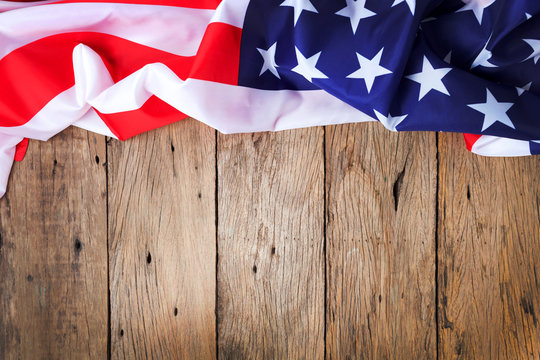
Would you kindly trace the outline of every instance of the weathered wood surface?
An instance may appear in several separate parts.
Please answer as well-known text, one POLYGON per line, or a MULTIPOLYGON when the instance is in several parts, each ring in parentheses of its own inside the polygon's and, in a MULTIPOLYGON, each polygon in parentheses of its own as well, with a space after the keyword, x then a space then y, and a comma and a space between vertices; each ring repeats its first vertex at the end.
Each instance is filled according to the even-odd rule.
POLYGON ((436 141, 434 133, 390 133, 379 124, 350 124, 328 127, 326 133, 327 249, 328 286, 327 341, 328 357, 332 359, 432 359, 436 357, 435 287, 436 161, 436 141))
POLYGON ((540 158, 490 159, 467 153, 460 135, 440 134, 437 150, 435 134, 389 133, 378 124, 356 124, 259 134, 223 135, 193 120, 186 120, 119 143, 79 130, 68 130, 47 143, 32 142, 25 161, 15 165, 6 197, 0 200, 0 359, 79 358, 264 358, 423 358, 540 359, 539 305, 540 213, 540 158))
POLYGON ((321 359, 324 354, 324 196, 323 128, 312 128, 285 132, 258 134, 220 135, 218 139, 218 293, 218 329, 220 358, 229 359, 321 359))
POLYGON ((31 142, 25 161, 15 164, 7 192, 0 202, 0 359, 58 359, 103 358, 107 356, 107 247, 106 242, 107 202, 104 138, 79 129, 68 129, 48 142, 31 142))
POLYGON ((108 145, 109 181, 109 216, 111 299, 111 358, 211 359, 216 355, 215 332, 216 247, 215 212, 215 130, 189 119, 142 135, 124 143, 113 141, 108 145))
POLYGON ((540 277, 540 158, 534 157, 497 159, 476 156, 464 150, 461 135, 440 134, 439 235, 439 318, 440 338, 439 349, 441 358, 514 359, 540 359, 540 277))

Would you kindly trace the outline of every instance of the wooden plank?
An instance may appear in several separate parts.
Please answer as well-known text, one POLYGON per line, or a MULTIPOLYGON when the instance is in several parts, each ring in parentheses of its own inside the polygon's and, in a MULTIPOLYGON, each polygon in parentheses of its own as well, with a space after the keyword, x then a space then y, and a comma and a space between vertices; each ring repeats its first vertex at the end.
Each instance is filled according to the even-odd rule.
POLYGON ((304 358, 311 359, 322 358, 324 351, 324 291, 323 216, 324 212, 323 187, 324 168, 323 155, 323 132, 322 127, 272 133, 218 135, 218 252, 218 329, 219 357, 226 359, 304 358))
POLYGON ((95 135, 79 129, 68 129, 46 143, 33 141, 23 162, 15 164, 7 193, 0 203, 0 359, 56 359, 105 358, 107 354, 107 264, 105 140, 103 136, 95 135))
POLYGON ((540 305, 540 217, 539 212, 540 200, 540 157, 512 158, 486 158, 466 152, 461 134, 440 135, 439 248, 439 315, 440 337, 439 351, 442 358, 525 359, 540 359, 540 325, 538 321, 540 305))
POLYGON ((435 254, 436 146, 435 135, 426 133, 390 133, 378 123, 342 125, 327 127, 326 139, 327 236, 328 305, 327 320, 327 355, 333 359, 434 359, 436 354, 435 291, 435 254))
POLYGON ((215 195, 215 131, 191 118, 166 127, 140 135, 123 143, 115 141, 109 143, 109 220, 111 288, 111 328, 112 358, 158 358, 209 359, 215 357, 215 270, 216 266, 215 195))

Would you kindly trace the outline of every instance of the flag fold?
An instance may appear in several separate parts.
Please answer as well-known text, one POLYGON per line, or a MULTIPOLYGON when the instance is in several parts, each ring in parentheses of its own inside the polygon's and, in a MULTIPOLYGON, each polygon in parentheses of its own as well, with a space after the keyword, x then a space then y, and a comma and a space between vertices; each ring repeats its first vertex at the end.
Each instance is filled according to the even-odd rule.
POLYGON ((465 133, 465 144, 470 151, 486 156, 520 156, 540 153, 540 2, 536 0, 224 0, 92 1, 50 0, 33 2, 0 1, 0 196, 4 194, 13 160, 25 152, 27 139, 46 140, 72 125, 121 140, 190 116, 224 133, 271 131, 314 126, 377 120, 390 131, 441 131, 465 133))

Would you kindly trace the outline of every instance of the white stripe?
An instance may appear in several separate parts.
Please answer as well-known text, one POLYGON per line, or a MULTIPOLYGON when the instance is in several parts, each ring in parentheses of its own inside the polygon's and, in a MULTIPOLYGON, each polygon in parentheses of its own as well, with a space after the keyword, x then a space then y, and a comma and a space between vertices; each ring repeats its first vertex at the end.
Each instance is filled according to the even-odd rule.
POLYGON ((470 151, 480 155, 497 157, 524 156, 531 155, 530 146, 529 141, 520 140, 484 135, 479 138, 473 145, 470 151))
POLYGON ((116 36, 147 46, 182 56, 192 56, 196 54, 204 33, 216 10, 183 8, 170 6, 103 3, 74 3, 72 4, 54 4, 24 8, 7 12, 0 13, 0 59, 16 49, 44 37, 58 34, 85 31, 103 33, 116 36))
POLYGON ((159 94, 164 100, 188 115, 201 121, 223 133, 239 133, 265 131, 277 131, 298 128, 359 122, 372 121, 376 120, 322 90, 306 91, 297 91, 285 90, 273 92, 209 82, 200 80, 189 79, 183 84, 178 84, 176 88, 178 97, 168 93, 159 94))

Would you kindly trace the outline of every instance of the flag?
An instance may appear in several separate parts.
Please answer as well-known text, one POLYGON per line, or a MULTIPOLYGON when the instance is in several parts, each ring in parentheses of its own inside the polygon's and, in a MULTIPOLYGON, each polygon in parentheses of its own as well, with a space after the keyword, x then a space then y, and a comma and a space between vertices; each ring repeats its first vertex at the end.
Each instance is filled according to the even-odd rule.
POLYGON ((540 154, 540 0, 137 0, 131 1, 48 0, 33 2, 0 1, 0 195, 4 193, 13 160, 22 158, 28 138, 46 140, 71 125, 122 140, 190 116, 224 133, 272 131, 313 126, 368 121, 378 121, 391 131, 441 131, 465 133, 465 143, 469 150, 482 155, 512 156, 540 154))

